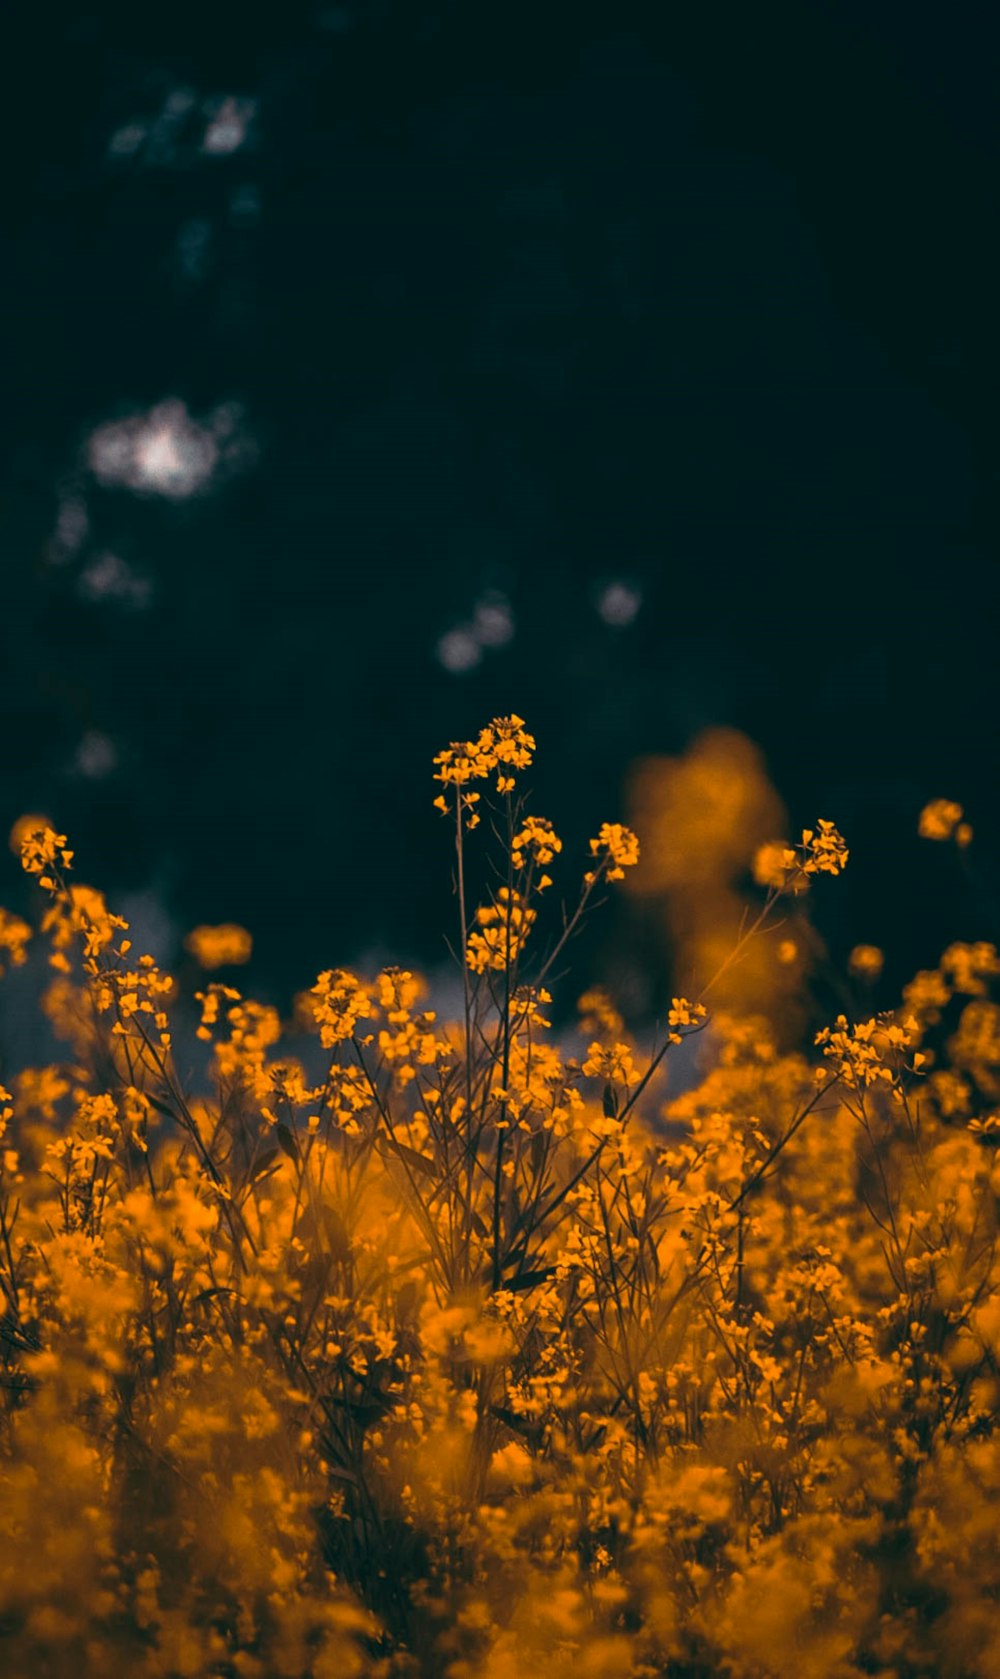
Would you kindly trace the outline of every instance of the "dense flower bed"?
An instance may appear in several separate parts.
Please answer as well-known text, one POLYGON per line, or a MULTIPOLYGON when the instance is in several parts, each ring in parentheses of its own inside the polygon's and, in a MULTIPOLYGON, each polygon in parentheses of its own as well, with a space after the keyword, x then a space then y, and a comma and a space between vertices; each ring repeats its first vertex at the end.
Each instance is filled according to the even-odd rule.
MULTIPOLYGON (((0 1662, 12 1679, 90 1675, 515 1679, 536 1669, 583 1678, 994 1679, 1000 1668, 997 1406, 1000 1009, 989 997, 1000 963, 991 944, 953 945, 888 1014, 831 1021, 808 1051, 781 1049, 763 1018, 709 1010, 713 975, 697 998, 674 997, 655 1046, 643 1050, 601 988, 580 997, 578 1033, 551 1031, 550 991, 581 921, 639 859, 636 835, 610 822, 582 849, 575 895, 557 904, 571 849, 520 795, 535 742, 514 716, 437 756, 438 801, 455 855, 460 1018, 439 1020, 416 973, 324 971, 288 1021, 216 978, 186 997, 91 888, 74 883, 67 838, 26 818, 18 836, 54 969, 41 1002, 66 1058, 20 1071, 0 1093, 0 1662), (669 1057, 697 1034, 702 1072, 693 1087, 671 1094, 669 1057), (181 1078, 200 1042, 208 1067, 181 1078)), ((844 868, 848 850, 832 822, 820 821, 794 845, 776 842, 758 856, 758 906, 726 965, 773 930, 775 906, 844 868)), ((229 926, 195 929, 187 946, 206 974, 247 959, 249 935, 229 926)), ((971 835, 942 800, 923 817, 928 838, 964 846, 971 835)), ((24 962, 35 930, 0 912, 0 955, 24 962)), ((859 946, 854 972, 878 972, 880 952, 859 946)))

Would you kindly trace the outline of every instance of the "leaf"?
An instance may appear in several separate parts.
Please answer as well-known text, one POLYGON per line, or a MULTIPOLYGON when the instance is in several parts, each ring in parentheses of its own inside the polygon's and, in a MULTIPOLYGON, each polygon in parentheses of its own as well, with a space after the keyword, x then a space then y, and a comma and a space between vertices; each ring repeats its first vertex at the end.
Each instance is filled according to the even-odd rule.
POLYGON ((348 1415, 365 1430, 383 1418, 392 1406, 388 1399, 376 1394, 370 1402, 346 1400, 338 1396, 331 1396, 326 1399, 326 1405, 348 1415))
POLYGON ((536 1420, 519 1416, 508 1408, 504 1406, 490 1405, 489 1410, 492 1415, 510 1429, 530 1442, 535 1441, 540 1437, 542 1430, 542 1425, 536 1420))
POLYGON ((347 1468, 328 1462, 326 1472, 330 1478, 342 1481, 357 1488, 361 1484, 356 1474, 347 1468))
POLYGON ((504 1283, 503 1287, 512 1292, 522 1291, 539 1285, 549 1280, 555 1274, 555 1267, 550 1266, 540 1270, 523 1273, 504 1283))
POLYGON ((191 1301, 191 1305, 197 1305, 223 1295, 235 1295, 235 1289, 219 1285, 201 1290, 191 1301))
POLYGON ((158 1098, 150 1094, 146 1093, 146 1098, 149 1103, 155 1110, 169 1119, 176 1122, 178 1117, 175 1110, 158 1098))
POLYGON ((397 1320, 401 1323, 415 1316, 419 1298, 419 1290, 416 1282, 411 1278, 405 1282, 399 1291, 396 1304, 397 1320))
POLYGON ((249 1182, 256 1182, 268 1169, 276 1159, 280 1151, 276 1146, 265 1151, 255 1163, 249 1182))
POLYGON ((541 1130, 534 1133, 531 1138, 529 1151, 530 1155, 532 1176, 536 1179, 544 1162, 549 1144, 549 1133, 541 1130))
POLYGON ((341 1262, 349 1256, 351 1249, 351 1239, 346 1223, 341 1215, 334 1206, 324 1205, 322 1212, 322 1222, 328 1245, 330 1258, 336 1262, 341 1262))
POLYGON ((279 1122, 276 1127, 276 1135, 279 1147, 294 1163, 299 1164, 299 1151, 297 1139, 294 1134, 284 1122, 279 1122))
POLYGON ((306 1255, 296 1269, 296 1276, 305 1297, 315 1294, 321 1295, 327 1291, 329 1279, 330 1261, 328 1257, 320 1252, 306 1255))
POLYGON ((412 1148, 394 1139, 389 1139, 389 1150, 413 1169, 420 1172, 436 1181, 437 1173, 433 1162, 412 1148))

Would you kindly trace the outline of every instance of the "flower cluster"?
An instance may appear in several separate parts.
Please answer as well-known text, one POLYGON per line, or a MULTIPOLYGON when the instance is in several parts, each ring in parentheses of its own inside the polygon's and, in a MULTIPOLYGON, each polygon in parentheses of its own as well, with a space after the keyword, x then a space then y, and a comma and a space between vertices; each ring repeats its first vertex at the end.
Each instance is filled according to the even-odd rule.
POLYGON ((668 1025, 670 1029, 670 1041, 677 1043, 681 1042, 682 1034, 681 1028, 698 1030, 707 1018, 707 1007, 700 1003, 692 1003, 682 997, 674 997, 668 1012, 668 1025))
MULTIPOLYGON (((581 993, 578 1027, 559 1022, 562 953, 592 906, 596 879, 618 879, 639 857, 634 834, 614 823, 600 829, 576 907, 533 897, 561 844, 510 785, 535 745, 511 716, 437 758, 444 795, 494 801, 493 896, 469 918, 464 902, 466 806, 456 803, 458 1020, 429 1006, 429 984, 407 967, 323 971, 287 1027, 276 1009, 213 979, 193 994, 132 947, 98 891, 65 882, 73 854, 48 824, 25 823, 25 866, 41 894, 37 929, 57 962, 40 1004, 66 1059, 35 1066, 23 1045, 0 1096, 0 1648, 11 1675, 344 1679, 508 1679, 541 1668, 555 1678, 856 1679, 860 1674, 994 1679, 999 1571, 994 1540, 1000 1503, 1000 958, 991 943, 955 943, 907 985, 899 1011, 832 1022, 804 1044, 789 1019, 716 1011, 677 995, 641 1050, 619 1002, 599 983, 581 993)), ((783 893, 843 866, 847 849, 830 822, 779 854, 751 938, 783 893)), ((241 929, 198 928, 188 948, 205 969, 239 959, 241 929)), ((0 950, 19 965, 33 928, 0 914, 0 950)), ((882 953, 860 945, 847 964, 856 980, 878 978, 882 953)))
POLYGON ((858 944, 851 950, 848 960, 848 971, 856 977, 868 981, 878 980, 884 966, 884 954, 880 948, 869 944, 858 944))
POLYGON ((820 818, 815 829, 803 829, 800 843, 796 848, 781 841, 770 841, 759 847, 754 857, 753 874, 757 883, 772 890, 799 892, 807 889, 810 877, 819 874, 839 875, 849 859, 849 849, 832 821, 820 818))
POLYGON ((600 859, 599 867, 585 874, 585 882, 590 883, 595 882, 602 870, 606 879, 612 881, 624 878, 625 869, 635 866, 639 860, 639 843, 635 834, 628 828, 620 824, 603 823, 597 837, 590 840, 590 850, 593 857, 600 859))
POLYGON ((320 1030, 321 1042, 325 1048, 330 1048, 351 1038, 356 1032, 359 1020, 368 1017, 370 1012, 368 990, 353 973, 344 969, 332 969, 321 973, 310 993, 313 1017, 320 1030))
POLYGON ((832 821, 820 818, 816 830, 803 829, 800 848, 803 872, 807 875, 822 873, 838 875, 847 864, 849 852, 844 840, 832 821))
MULTIPOLYGON (((482 729, 475 741, 454 742, 434 757, 435 780, 463 790, 470 781, 484 780, 497 770, 497 791, 502 794, 511 792, 515 785, 515 772, 531 765, 536 742, 525 728, 523 718, 513 715, 498 718, 482 729)), ((463 808, 471 808, 478 800, 479 794, 460 793, 463 808)), ((443 793, 433 802, 443 812, 450 808, 443 793)))
POLYGON ((20 917, 0 908, 0 978, 4 976, 5 966, 17 967, 23 965, 27 959, 27 948, 32 936, 32 930, 29 924, 20 917))
POLYGON ((235 923, 225 923, 214 926, 201 925, 193 929, 185 938, 185 947, 203 969, 210 970, 229 965, 241 965, 248 962, 252 954, 252 937, 246 929, 235 923))
POLYGON ((943 798, 931 800, 922 810, 918 822, 918 831, 921 837, 941 842, 953 839, 962 848, 971 843, 974 834, 971 826, 963 820, 963 807, 957 802, 943 798))
POLYGON ((501 887, 493 904, 481 906, 476 911, 476 929, 468 935, 466 959, 468 966, 475 974, 482 974, 489 969, 500 971, 515 967, 536 918, 536 911, 526 903, 516 890, 501 887))
MULTIPOLYGON (((562 842, 549 820, 529 815, 513 837, 511 845, 511 861, 514 869, 520 871, 530 863, 544 869, 562 849, 562 842)), ((540 890, 551 883, 551 878, 543 872, 534 883, 540 890)))
MULTIPOLYGON (((815 1043, 823 1048, 823 1054, 846 1089, 860 1091, 880 1081, 898 1088, 902 1057, 915 1040, 919 1030, 917 1020, 908 1016, 901 1024, 890 1015, 875 1017, 851 1026, 841 1013, 833 1027, 824 1027, 816 1034, 815 1043)), ((926 1058, 918 1051, 913 1057, 911 1066, 919 1070, 926 1058)))
POLYGON ((72 866, 74 852, 67 848, 67 836, 56 832, 47 826, 19 831, 19 849, 22 866, 27 873, 38 877, 40 886, 47 890, 53 890, 55 885, 54 874, 58 868, 68 869, 72 866))

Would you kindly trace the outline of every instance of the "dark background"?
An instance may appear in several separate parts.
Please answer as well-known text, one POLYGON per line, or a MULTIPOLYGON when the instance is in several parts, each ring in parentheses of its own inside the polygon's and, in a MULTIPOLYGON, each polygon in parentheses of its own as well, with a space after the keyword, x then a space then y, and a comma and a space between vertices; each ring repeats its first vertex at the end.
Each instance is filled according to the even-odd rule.
POLYGON ((627 764, 636 754, 679 751, 708 724, 745 729, 765 750, 772 776, 799 824, 834 816, 855 851, 827 937, 842 952, 858 938, 889 943, 901 974, 953 936, 997 936, 989 879, 999 830, 996 786, 997 463, 994 46, 985 9, 836 4, 332 4, 35 7, 7 43, 2 499, 3 748, 0 817, 41 809, 73 835, 81 877, 112 890, 154 939, 199 920, 243 920, 257 935, 254 982, 278 992, 366 952, 434 962, 448 908, 448 849, 431 808, 430 758, 448 740, 516 709, 539 736, 538 807, 581 836, 619 813, 627 764), (964 804, 977 829, 971 876, 946 849, 917 841, 917 811, 934 795, 964 804), (131 481, 98 428, 134 420, 131 481), (134 438, 174 428, 135 467, 134 438))

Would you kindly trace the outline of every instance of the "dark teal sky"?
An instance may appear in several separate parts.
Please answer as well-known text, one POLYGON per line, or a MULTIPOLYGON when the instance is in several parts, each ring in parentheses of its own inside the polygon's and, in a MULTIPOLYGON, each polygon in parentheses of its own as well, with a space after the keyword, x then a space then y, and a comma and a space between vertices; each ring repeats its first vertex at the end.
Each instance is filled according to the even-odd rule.
MULTIPOLYGON (((623 769, 637 752, 678 750, 705 724, 734 723, 760 740, 795 821, 835 815, 861 862, 833 939, 896 937, 919 946, 911 911, 927 860, 911 839, 917 809, 938 793, 965 801, 988 854, 996 839, 996 374, 991 216, 997 161, 985 19, 971 11, 927 21, 892 6, 474 7, 379 4, 58 8, 23 21, 6 154, 15 163, 5 205, 3 527, 3 819, 40 805, 73 832, 86 873, 126 892, 153 890, 179 920, 238 918, 256 928, 262 975, 279 984, 380 941, 428 960, 436 951, 448 873, 428 804, 430 754, 496 711, 520 710, 538 733, 540 805, 575 825, 615 810, 623 769)), ((934 862, 921 927, 988 933, 934 862)))

